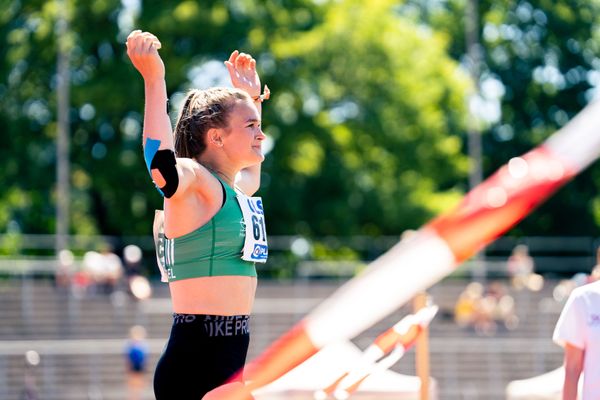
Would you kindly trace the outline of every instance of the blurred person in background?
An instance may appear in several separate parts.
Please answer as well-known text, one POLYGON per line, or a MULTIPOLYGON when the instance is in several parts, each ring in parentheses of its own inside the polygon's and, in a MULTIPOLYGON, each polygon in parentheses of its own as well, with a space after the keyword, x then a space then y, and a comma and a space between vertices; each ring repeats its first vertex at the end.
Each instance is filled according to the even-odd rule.
POLYGON ((37 369, 40 363, 40 356, 36 351, 32 350, 25 351, 25 366, 24 385, 23 389, 21 393, 20 400, 40 400, 39 389, 37 383, 37 369))
POLYGON ((596 263, 591 272, 588 274, 584 272, 579 272, 575 274, 569 279, 564 279, 560 280, 553 290, 553 298, 559 303, 564 304, 573 290, 578 287, 596 281, 600 279, 600 246, 596 252, 596 263))
POLYGON ((486 298, 490 299, 491 304, 493 305, 492 310, 492 318, 497 325, 506 329, 507 330, 514 330, 518 325, 519 320, 516 313, 514 298, 510 295, 505 284, 499 281, 491 281, 488 286, 486 298))
POLYGON ((499 325, 509 330, 514 330, 517 326, 519 321, 515 309, 515 301, 507 292, 505 285, 497 281, 493 281, 485 288, 480 282, 470 282, 459 296, 454 309, 455 322, 461 327, 471 329, 476 333, 480 335, 490 336, 496 333, 499 325))
POLYGON ((142 251, 139 246, 133 245, 127 245, 123 250, 124 272, 125 276, 128 278, 144 274, 143 273, 142 262, 142 251))
POLYGON ((89 251, 84 254, 83 263, 84 272, 89 280, 88 290, 93 292, 93 294, 101 293, 106 294, 112 294, 119 282, 123 274, 123 265, 119 256, 113 252, 110 245, 106 244, 100 246, 100 252, 94 251, 89 251))
POLYGON ((128 293, 138 300, 144 300, 150 297, 152 293, 152 288, 148 279, 143 273, 142 258, 142 251, 137 245, 128 245, 123 249, 124 267, 124 272, 127 282, 128 293))
POLYGON ((64 249, 59 252, 58 259, 58 264, 55 271, 54 279, 54 283, 56 288, 60 293, 64 293, 68 294, 70 291, 72 277, 75 271, 75 267, 74 263, 75 259, 73 254, 70 250, 64 249))
POLYGON ((146 329, 140 325, 136 325, 130 328, 129 337, 125 351, 127 371, 127 384, 128 400, 141 400, 146 384, 145 374, 147 369, 148 345, 146 342, 146 329))
POLYGON ((106 245, 102 247, 100 255, 102 259, 102 270, 97 283, 100 287, 103 293, 108 294, 112 294, 117 287, 123 275, 123 264, 120 257, 115 253, 110 245, 106 245))
POLYGON ((521 244, 515 246, 507 262, 507 268, 511 278, 511 282, 514 288, 520 290, 527 287, 527 282, 534 269, 534 262, 532 258, 529 254, 529 249, 527 245, 521 244))
POLYGON ((578 396, 578 382, 583 371, 583 388, 581 396, 581 400, 593 400, 600 399, 600 267, 597 262, 590 275, 590 283, 574 288, 565 304, 555 328, 553 335, 553 340, 564 348, 564 360, 565 374, 563 388, 563 400, 576 400, 578 396))
POLYGON ((86 294, 94 294, 98 291, 97 284, 103 273, 103 263, 101 254, 93 249, 85 253, 82 260, 82 268, 77 278, 77 284, 81 295, 86 294))
POLYGON ((471 282, 464 289, 459 296, 454 308, 454 318, 456 323, 463 328, 471 328, 474 326, 479 304, 483 296, 484 288, 482 284, 478 282, 471 282))
POLYGON ((148 171, 164 199, 164 212, 157 211, 154 227, 158 261, 163 281, 169 282, 174 318, 169 341, 157 365, 154 377, 154 389, 157 400, 199 400, 208 392, 232 380, 236 381, 215 391, 243 388, 240 372, 244 366, 249 343, 249 318, 254 300, 257 282, 255 262, 266 262, 268 252, 262 199, 252 196, 260 187, 261 164, 264 159, 261 146, 265 136, 261 128, 261 102, 268 98, 268 87, 263 95, 255 61, 250 55, 234 51, 226 63, 234 88, 213 88, 205 90, 191 90, 184 100, 173 132, 168 114, 164 64, 158 53, 161 44, 154 34, 137 30, 132 32, 127 39, 127 54, 144 79, 145 93, 145 109, 143 133, 144 154, 148 171))

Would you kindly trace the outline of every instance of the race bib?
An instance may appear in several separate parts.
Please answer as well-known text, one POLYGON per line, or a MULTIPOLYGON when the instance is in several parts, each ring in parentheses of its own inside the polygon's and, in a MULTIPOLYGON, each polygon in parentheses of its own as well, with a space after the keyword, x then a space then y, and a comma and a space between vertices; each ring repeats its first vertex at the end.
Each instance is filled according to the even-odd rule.
POLYGON ((243 251, 242 259, 246 261, 265 263, 268 256, 268 248, 265 224, 265 218, 261 197, 250 197, 237 193, 237 199, 242 211, 245 227, 245 241, 243 251))
POLYGON ((155 216, 153 226, 153 233, 155 245, 156 255, 157 264, 160 271, 161 277, 161 282, 168 282, 169 275, 165 263, 165 247, 166 239, 164 233, 164 212, 161 210, 155 210, 155 216))

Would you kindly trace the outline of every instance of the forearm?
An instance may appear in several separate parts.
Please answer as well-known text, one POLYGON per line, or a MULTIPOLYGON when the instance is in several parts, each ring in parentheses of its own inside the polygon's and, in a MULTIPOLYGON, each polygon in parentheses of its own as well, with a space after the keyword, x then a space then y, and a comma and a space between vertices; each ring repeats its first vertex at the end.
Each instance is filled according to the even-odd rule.
MULTIPOLYGON (((260 186, 261 176, 261 168, 262 162, 257 164, 241 170, 240 175, 240 185, 246 194, 251 195, 255 193, 259 190, 260 186)), ((261 115, 262 109, 262 101, 255 101, 254 104, 258 111, 259 115, 261 115)))
POLYGON ((577 400, 578 385, 581 374, 583 370, 585 350, 579 348, 569 343, 566 343, 565 348, 564 362, 565 376, 563 390, 563 400, 577 400))
POLYGON ((174 149, 174 143, 171 122, 167 110, 167 99, 166 84, 163 78, 152 82, 145 82, 145 103, 143 133, 143 144, 145 145, 147 138, 160 141, 160 149, 174 149))
POLYGON ((563 395, 562 400, 577 400, 578 388, 579 374, 574 371, 565 371, 565 377, 563 389, 563 395))

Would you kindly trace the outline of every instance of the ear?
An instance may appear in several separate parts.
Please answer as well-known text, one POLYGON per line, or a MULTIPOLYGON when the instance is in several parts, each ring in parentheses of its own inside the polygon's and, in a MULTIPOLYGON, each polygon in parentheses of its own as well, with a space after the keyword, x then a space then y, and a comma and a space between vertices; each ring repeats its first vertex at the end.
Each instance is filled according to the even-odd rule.
POLYGON ((208 130, 207 135, 207 144, 210 145, 218 147, 223 147, 223 134, 222 130, 214 128, 212 128, 208 130))

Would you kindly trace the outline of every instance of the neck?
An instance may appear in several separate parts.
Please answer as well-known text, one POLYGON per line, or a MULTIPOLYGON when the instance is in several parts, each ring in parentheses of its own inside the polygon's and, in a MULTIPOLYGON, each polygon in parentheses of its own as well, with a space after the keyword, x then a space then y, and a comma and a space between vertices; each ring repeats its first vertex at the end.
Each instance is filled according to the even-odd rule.
POLYGON ((212 172, 216 174, 231 187, 234 187, 235 179, 238 172, 234 167, 229 166, 214 162, 214 160, 207 159, 201 158, 199 161, 203 166, 212 172))

